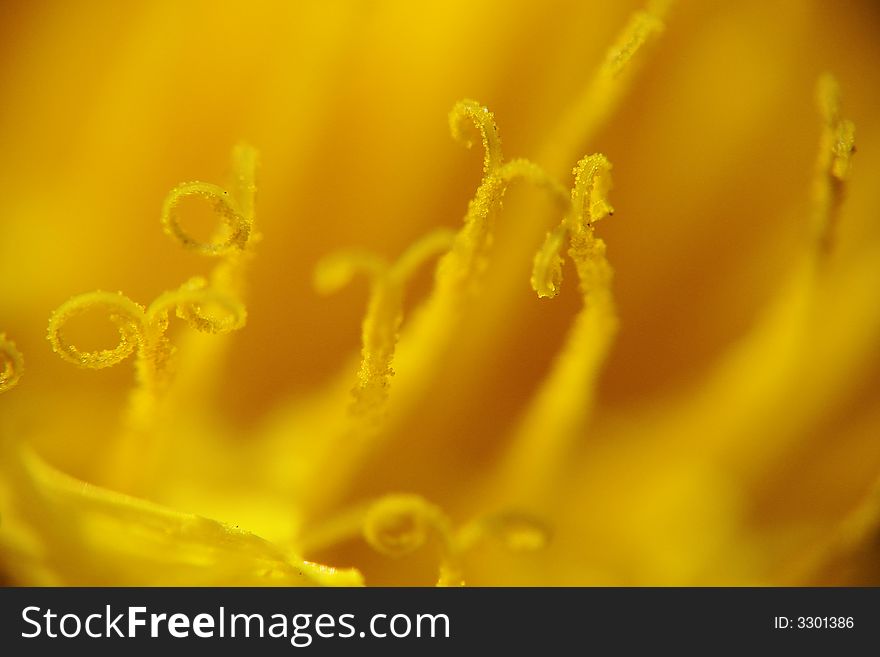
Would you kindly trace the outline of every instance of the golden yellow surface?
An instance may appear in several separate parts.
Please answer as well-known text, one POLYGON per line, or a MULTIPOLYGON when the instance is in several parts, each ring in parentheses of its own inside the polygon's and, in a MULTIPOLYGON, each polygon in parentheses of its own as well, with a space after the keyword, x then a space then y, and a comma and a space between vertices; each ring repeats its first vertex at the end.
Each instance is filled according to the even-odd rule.
POLYGON ((0 9, 0 193, 0 582, 31 585, 691 585, 880 584, 880 69, 880 9, 870 0, 551 2, 60 2, 5 2, 0 9))

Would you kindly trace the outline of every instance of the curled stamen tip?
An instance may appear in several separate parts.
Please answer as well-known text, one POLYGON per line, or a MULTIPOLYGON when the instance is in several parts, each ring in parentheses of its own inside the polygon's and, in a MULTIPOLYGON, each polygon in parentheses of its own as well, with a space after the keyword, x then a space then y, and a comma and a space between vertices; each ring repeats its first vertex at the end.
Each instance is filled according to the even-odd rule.
POLYGON ((112 366, 127 358, 135 349, 142 335, 145 313, 144 308, 121 293, 97 291, 75 296, 64 303, 50 315, 47 337, 54 351, 63 359, 79 366, 91 369, 100 369, 112 366), (92 309, 105 311, 109 319, 117 328, 120 340, 115 348, 86 352, 81 351, 65 339, 63 330, 69 320, 92 309))
POLYGON ((243 303, 238 299, 208 285, 207 281, 201 277, 193 277, 177 289, 163 293, 150 306, 147 313, 149 319, 167 327, 167 315, 169 310, 174 309, 177 316, 185 321, 193 328, 204 333, 223 335, 242 328, 246 324, 247 313, 243 303))
POLYGON ((484 171, 487 172, 501 165, 502 158, 500 138, 493 114, 488 108, 473 100, 466 99, 457 102, 449 113, 449 121, 450 131, 454 139, 471 148, 475 142, 473 130, 478 132, 485 150, 484 165, 484 171))
POLYGON ((533 273, 531 280, 531 284, 538 297, 544 299, 552 299, 558 296, 561 289, 562 278, 562 259, 557 256, 557 263, 551 270, 547 271, 543 278, 538 275, 533 273))
POLYGON ((612 183, 610 172, 613 166, 603 154, 594 154, 582 158, 573 170, 575 177, 575 183, 572 193, 572 200, 575 216, 580 217, 588 223, 592 224, 615 212, 607 199, 612 183))
POLYGON ((224 335, 240 329, 244 327, 247 319, 246 307, 237 300, 211 290, 206 290, 201 294, 194 294, 191 298, 181 301, 178 305, 176 314, 193 328, 203 333, 224 335), (206 305, 218 308, 220 312, 208 313, 205 309, 206 305))
POLYGON ((252 220, 244 216, 228 191, 214 184, 196 181, 179 184, 168 193, 162 207, 161 222, 166 233, 187 248, 209 256, 224 256, 231 252, 244 250, 248 242, 252 226, 252 220), (178 205, 186 197, 198 197, 210 202, 222 221, 221 229, 213 239, 203 242, 193 237, 181 226, 178 214, 178 205))
POLYGON ((0 392, 4 392, 11 389, 17 385, 23 374, 24 366, 24 360, 22 354, 17 348, 14 342, 8 339, 4 333, 0 333, 0 392))
POLYGON ((563 276, 563 260, 560 254, 566 233, 563 226, 556 230, 548 233, 541 248, 536 254, 534 258, 532 275, 530 280, 532 288, 537 294, 539 298, 555 298, 560 292, 563 276))
POLYGON ((465 134, 472 131, 472 127, 479 129, 490 123, 493 129, 497 130, 494 121, 494 116, 487 107, 474 100, 468 99, 462 99, 455 104, 448 117, 450 130, 453 138, 463 143, 468 149, 474 145, 473 134, 465 134))
POLYGON ((374 503, 369 509, 364 519, 363 534, 366 541, 379 552, 394 557, 404 556, 416 550, 426 543, 430 529, 436 522, 437 510, 424 499, 416 495, 404 494, 388 495, 374 503))

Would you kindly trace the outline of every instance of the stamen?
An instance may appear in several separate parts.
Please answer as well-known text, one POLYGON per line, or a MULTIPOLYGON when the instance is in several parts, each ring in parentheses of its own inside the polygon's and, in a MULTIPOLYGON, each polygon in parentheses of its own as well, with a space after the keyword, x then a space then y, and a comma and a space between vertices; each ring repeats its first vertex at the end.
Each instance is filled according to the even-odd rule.
MULTIPOLYGON (((492 221, 508 185, 515 180, 524 179, 549 192, 565 214, 570 212, 571 196, 561 184, 534 163, 521 159, 504 162, 497 130, 491 112, 474 101, 460 101, 450 113, 450 125, 454 136, 469 145, 475 143, 476 137, 469 139, 464 134, 469 123, 484 145, 484 176, 468 208, 462 227, 455 235, 451 248, 437 265, 434 290, 404 332, 405 339, 396 346, 399 322, 400 293, 386 283, 389 266, 364 253, 351 254, 321 266, 317 272, 316 287, 328 290, 344 285, 357 270, 370 272, 374 283, 370 304, 364 321, 362 361, 355 405, 356 411, 384 408, 389 399, 388 384, 392 372, 390 358, 393 354, 403 380, 392 401, 396 410, 388 418, 406 418, 408 407, 423 395, 449 347, 457 326, 478 289, 488 262, 487 252, 492 240, 492 221)), ((344 454, 330 448, 318 461, 332 463, 333 472, 338 473, 333 482, 328 482, 324 467, 315 468, 322 480, 322 498, 330 501, 349 477, 347 473, 356 468, 367 451, 360 441, 346 440, 344 454)), ((584 183, 597 184, 598 176, 584 176, 584 183)), ((593 213, 598 217, 602 206, 598 204, 593 213)))
POLYGON ((575 157, 578 151, 586 145, 616 109, 631 84, 631 80, 647 47, 664 29, 663 19, 672 3, 667 0, 647 2, 646 8, 632 15, 607 52, 604 60, 592 79, 559 122, 556 129, 545 142, 546 146, 538 159, 551 171, 558 171, 575 157))
POLYGON ((841 102, 839 85, 833 75, 825 74, 819 80, 817 86, 817 99, 820 116, 823 124, 813 187, 813 222, 812 227, 815 242, 821 252, 826 253, 830 250, 833 239, 833 233, 840 211, 845 189, 844 183, 848 176, 855 147, 854 142, 855 130, 853 122, 840 117, 841 102))
POLYGON ((8 391, 17 385, 23 374, 24 368, 24 360, 21 353, 13 342, 7 338, 5 333, 0 333, 0 393, 8 391))
POLYGON ((555 298, 559 293, 563 277, 562 269, 564 262, 560 255, 567 233, 567 226, 563 223, 555 229, 547 233, 544 243, 534 257, 533 270, 530 282, 533 289, 540 298, 555 298))
POLYGON ((522 179, 548 191, 560 203, 567 204, 567 194, 564 187, 537 165, 525 159, 517 159, 504 163, 500 139, 493 115, 488 109, 471 100, 464 100, 456 104, 450 114, 450 126, 453 137, 471 148, 473 141, 463 136, 464 126, 470 125, 481 134, 484 147, 484 175, 474 197, 469 203, 463 226, 456 237, 455 246, 448 259, 443 260, 438 270, 438 282, 441 286, 458 282, 472 285, 474 279, 486 266, 485 252, 491 242, 492 220, 494 213, 500 208, 503 197, 509 184, 518 179, 522 179))
POLYGON ((614 212, 607 200, 607 194, 610 188, 610 164, 605 156, 596 154, 582 159, 574 169, 575 183, 571 193, 571 203, 570 208, 556 229, 548 233, 542 246, 535 256, 531 281, 532 287, 540 298, 554 298, 558 293, 561 285, 563 260, 560 254, 567 235, 571 233, 572 239, 580 243, 580 247, 576 249, 573 242, 571 255, 578 261, 588 258, 593 223, 614 212))
POLYGON ((583 158, 573 170, 575 177, 575 184, 571 194, 573 210, 570 227, 575 234, 586 231, 594 223, 607 216, 613 214, 613 207, 608 203, 607 195, 611 188, 610 163, 604 155, 594 154, 583 158))
POLYGON ((78 366, 91 369, 100 369, 113 366, 125 359, 134 352, 139 343, 143 341, 145 333, 145 309, 121 293, 113 293, 98 291, 79 295, 62 304, 49 318, 48 338, 54 351, 63 359, 78 366), (82 351, 66 340, 64 333, 64 327, 71 319, 93 310, 106 313, 110 320, 118 329, 120 341, 115 348, 93 351, 82 351))
POLYGON ((657 2, 649 10, 638 11, 634 13, 608 52, 599 73, 610 79, 618 77, 639 51, 655 35, 663 31, 664 25, 661 19, 657 14, 657 10, 664 11, 657 2))
POLYGON ((256 189, 255 176, 257 161, 256 150, 242 143, 233 150, 233 162, 235 182, 234 194, 217 185, 198 181, 182 183, 171 190, 164 201, 161 216, 161 221, 166 233, 178 241, 185 248, 210 256, 229 256, 245 250, 253 228, 254 214, 254 201, 256 189), (178 213, 178 206, 186 197, 198 197, 209 201, 222 222, 213 239, 203 243, 189 235, 181 225, 178 213))
POLYGON ((501 166, 503 159, 500 136, 494 118, 494 114, 476 101, 465 99, 456 103, 449 115, 449 126, 453 138, 462 143, 468 148, 472 148, 474 144, 474 139, 466 134, 475 130, 479 133, 484 150, 484 164, 483 169, 484 175, 488 176, 501 166))
POLYGON ((577 270, 583 304, 564 346, 524 417, 496 481, 494 495, 506 490, 519 490, 522 497, 534 503, 536 496, 545 492, 562 459, 568 456, 573 438, 579 436, 590 414, 601 367, 607 357, 618 324, 611 291, 612 270, 605 255, 605 243, 594 236, 593 224, 614 212, 606 196, 611 186, 611 164, 604 155, 596 154, 582 158, 573 170, 575 177, 569 208, 558 227, 549 233, 535 257, 531 282, 539 297, 555 297, 563 279, 561 249, 568 235, 570 246, 568 252, 577 270))
POLYGON ((152 303, 147 311, 147 317, 150 322, 167 322, 167 314, 170 309, 175 309, 177 316, 185 321, 194 329, 203 333, 223 335, 243 327, 246 320, 246 309, 241 302, 210 287, 204 278, 195 277, 176 290, 165 292, 152 303), (209 314, 204 311, 208 307, 220 309, 223 314, 209 314))
POLYGON ((195 329, 207 333, 226 333, 241 327, 245 319, 245 311, 242 304, 206 286, 205 280, 196 278, 173 291, 163 293, 147 310, 121 293, 111 293, 99 291, 77 295, 63 304, 50 316, 48 338, 54 350, 62 359, 84 368, 101 369, 115 365, 127 358, 137 349, 139 360, 153 360, 153 364, 159 370, 155 351, 156 341, 162 338, 168 326, 168 309, 176 308, 178 316, 184 319, 195 329), (119 331, 120 340, 115 348, 93 351, 82 351, 68 341, 64 334, 65 325, 74 318, 92 310, 104 312, 119 331), (230 313, 218 319, 204 314, 202 308, 214 303, 230 313))
MULTIPOLYGON (((258 164, 257 151, 246 144, 239 144, 232 151, 232 172, 230 185, 220 202, 227 202, 235 213, 236 228, 230 229, 225 223, 206 248, 194 250, 215 259, 216 264, 207 279, 194 279, 180 289, 164 295, 169 304, 176 307, 176 314, 202 333, 224 334, 243 326, 245 319, 243 300, 246 294, 246 268, 253 255, 253 245, 261 238, 255 229, 256 172, 258 164), (192 290, 197 290, 196 296, 192 296, 192 290), (237 232, 239 236, 230 238, 237 232)), ((222 361, 229 344, 228 340, 205 340, 198 333, 188 333, 180 345, 180 357, 176 362, 175 383, 166 400, 172 406, 186 407, 192 413, 206 412, 212 403, 217 383, 217 377, 205 374, 222 361)), ((165 211, 162 218, 166 231, 174 237, 176 233, 167 231, 173 213, 165 211)), ((173 191, 164 202, 172 207, 178 202, 173 191)))
POLYGON ((394 373, 391 366, 403 313, 403 294, 405 285, 416 269, 432 257, 449 249, 453 240, 452 231, 437 230, 417 241, 391 266, 376 255, 364 252, 350 252, 336 254, 319 263, 315 273, 315 286, 322 293, 332 292, 347 284, 357 272, 364 272, 369 276, 371 283, 370 299, 362 327, 362 357, 358 385, 353 391, 355 402, 352 408, 356 415, 383 409, 388 393, 388 380, 394 373))
POLYGON ((120 293, 95 292, 79 295, 62 304, 50 317, 48 338, 54 350, 62 359, 84 368, 100 369, 116 365, 136 351, 135 371, 137 384, 131 395, 124 433, 119 436, 113 449, 108 451, 108 474, 112 486, 134 488, 137 482, 148 480, 147 474, 157 463, 163 443, 150 431, 157 419, 157 408, 169 388, 175 350, 166 335, 169 324, 168 312, 172 309, 195 329, 207 333, 222 334, 241 327, 245 320, 244 306, 237 300, 207 286, 204 280, 195 278, 174 291, 163 293, 146 309, 120 293), (65 338, 65 327, 69 321, 89 311, 103 312, 118 329, 120 341, 114 348, 83 352, 65 338), (224 314, 218 316, 205 311, 209 308, 221 308, 224 314))
POLYGON ((386 496, 373 504, 366 513, 363 526, 363 535, 368 544, 381 553, 393 557, 401 557, 422 547, 433 533, 439 539, 441 552, 441 559, 437 586, 457 586, 463 584, 457 548, 449 519, 441 509, 417 495, 399 494, 386 496))
POLYGON ((201 182, 187 182, 174 187, 166 198, 162 211, 161 220, 166 232, 187 248, 209 256, 223 256, 236 249, 243 249, 249 237, 250 225, 226 190, 214 184, 201 182), (188 197, 199 197, 211 202, 214 209, 221 219, 226 230, 218 230, 216 239, 206 242, 202 242, 190 236, 180 225, 177 208, 181 201, 188 197))
POLYGON ((677 404, 669 404, 664 417, 652 418, 653 433, 667 445, 685 436, 713 436, 701 456, 724 463, 725 468, 758 471, 787 450, 802 428, 822 423, 825 405, 806 402, 793 405, 785 414, 777 410, 789 398, 825 399, 839 382, 858 376, 855 356, 870 337, 871 314, 848 304, 857 302, 866 307, 856 290, 845 300, 830 297, 829 275, 837 275, 823 268, 839 211, 853 151, 853 124, 840 118, 840 91, 834 78, 828 74, 819 79, 817 90, 818 107, 823 125, 814 180, 810 240, 800 255, 794 259, 778 290, 753 320, 753 328, 731 345, 693 390, 687 390, 677 404), (835 350, 833 359, 822 345, 839 342, 849 347, 835 350))

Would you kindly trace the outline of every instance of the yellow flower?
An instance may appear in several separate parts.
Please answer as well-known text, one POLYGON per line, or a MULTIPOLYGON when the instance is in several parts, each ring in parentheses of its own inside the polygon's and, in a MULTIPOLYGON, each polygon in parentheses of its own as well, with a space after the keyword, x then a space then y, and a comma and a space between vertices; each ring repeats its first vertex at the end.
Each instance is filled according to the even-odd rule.
POLYGON ((876 9, 871 2, 700 3, 674 3, 339 3, 129 3, 111 12, 94 3, 58 3, 45 11, 14 5, 4 26, 2 141, 4 206, 0 259, 0 580, 16 585, 299 584, 762 584, 877 583, 875 534, 880 526, 880 304, 880 192, 871 180, 880 170, 880 75, 876 9))

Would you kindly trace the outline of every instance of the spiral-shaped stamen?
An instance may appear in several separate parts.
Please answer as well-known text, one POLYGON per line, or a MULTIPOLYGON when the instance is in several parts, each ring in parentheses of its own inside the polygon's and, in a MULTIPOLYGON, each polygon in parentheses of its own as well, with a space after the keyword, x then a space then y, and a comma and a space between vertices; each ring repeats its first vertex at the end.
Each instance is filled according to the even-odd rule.
POLYGON ((115 365, 133 353, 143 339, 145 332, 145 309, 121 293, 96 291, 76 296, 64 303, 51 315, 48 330, 48 338, 54 351, 63 359, 78 366, 91 369, 101 369, 115 365), (74 318, 90 311, 104 312, 116 327, 119 334, 119 342, 114 348, 83 352, 65 338, 64 329, 67 323, 74 318))
POLYGON ((391 557, 402 557, 424 546, 433 535, 440 542, 441 560, 439 567, 438 586, 455 586, 463 584, 457 547, 449 519, 439 507, 414 494, 392 494, 384 497, 371 505, 364 518, 363 535, 368 544, 379 552, 391 557))
POLYGON ((252 222, 244 216, 229 192, 214 184, 195 181, 183 183, 173 188, 166 198, 162 209, 161 220, 166 233, 173 237, 185 247, 205 255, 214 256, 223 256, 235 251, 244 249, 250 235, 252 222), (216 238, 206 242, 199 241, 190 235, 180 224, 178 205, 187 197, 198 197, 210 202, 223 223, 224 230, 217 231, 216 238))
POLYGON ((243 327, 246 321, 246 311, 244 305, 235 298, 209 287, 207 281, 200 277, 195 277, 176 290, 165 292, 152 303, 147 311, 147 317, 152 321, 167 322, 167 313, 174 308, 178 317, 184 320, 193 328, 203 333, 216 334, 225 334, 243 327), (207 308, 213 308, 215 312, 208 313, 207 308), (218 308, 222 314, 217 313, 218 308))

